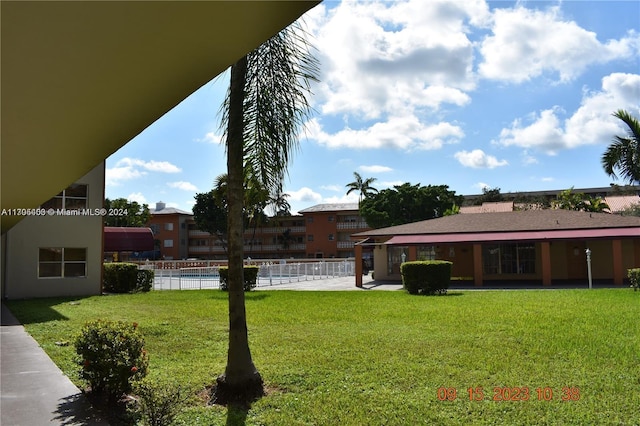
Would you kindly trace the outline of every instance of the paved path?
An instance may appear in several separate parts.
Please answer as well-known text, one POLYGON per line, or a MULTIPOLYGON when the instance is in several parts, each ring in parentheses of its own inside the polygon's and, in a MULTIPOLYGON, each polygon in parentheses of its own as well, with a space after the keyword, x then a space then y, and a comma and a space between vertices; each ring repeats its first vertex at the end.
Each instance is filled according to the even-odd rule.
POLYGON ((87 399, 75 385, 60 370, 5 306, 1 305, 0 351, 0 425, 5 426, 80 425, 109 425, 96 417, 87 399))

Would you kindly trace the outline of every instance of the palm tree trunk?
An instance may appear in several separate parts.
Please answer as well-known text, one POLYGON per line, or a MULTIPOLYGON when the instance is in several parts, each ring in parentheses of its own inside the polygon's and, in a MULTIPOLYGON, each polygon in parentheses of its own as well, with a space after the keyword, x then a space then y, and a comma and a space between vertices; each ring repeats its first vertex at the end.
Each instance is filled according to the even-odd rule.
POLYGON ((249 347, 246 319, 243 270, 243 185, 244 177, 243 168, 244 164, 243 135, 243 113, 244 89, 247 70, 247 60, 246 55, 231 67, 231 77, 229 115, 227 136, 228 200, 228 249, 229 340, 227 366, 224 374, 218 377, 214 398, 215 402, 220 404, 247 405, 264 394, 262 378, 253 363, 249 347))

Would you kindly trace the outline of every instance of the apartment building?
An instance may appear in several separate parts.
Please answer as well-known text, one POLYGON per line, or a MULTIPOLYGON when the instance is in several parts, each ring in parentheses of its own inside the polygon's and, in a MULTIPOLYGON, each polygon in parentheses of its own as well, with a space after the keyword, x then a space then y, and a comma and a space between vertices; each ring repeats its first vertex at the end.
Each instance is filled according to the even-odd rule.
MULTIPOLYGON (((346 204, 320 204, 303 210, 297 215, 269 217, 266 222, 255 226, 248 226, 244 233, 244 256, 255 259, 345 258, 354 256, 354 246, 350 237, 352 233, 365 231, 370 229, 359 215, 357 203, 346 204)), ((164 259, 203 259, 222 260, 228 257, 223 239, 198 229, 192 214, 178 209, 168 208, 161 201, 151 211, 151 219, 149 225, 153 232, 156 245, 164 259)))
POLYGON ((306 253, 308 258, 339 258, 354 257, 354 243, 351 239, 351 234, 371 229, 360 215, 357 203, 340 203, 338 204, 319 204, 299 211, 304 216, 306 231, 306 253))
POLYGON ((153 232, 155 249, 160 251, 162 258, 166 260, 181 259, 186 259, 188 257, 188 224, 193 217, 192 213, 172 207, 167 207, 165 203, 161 202, 157 202, 156 207, 150 210, 151 217, 148 226, 153 232))
POLYGON ((61 190, 58 194, 34 209, 29 209, 29 213, 10 229, 2 235, 2 271, 0 275, 2 279, 1 294, 3 298, 13 299, 61 296, 83 296, 100 294, 102 281, 103 225, 103 216, 109 212, 103 212, 105 163, 101 162, 98 166, 72 184, 61 190))

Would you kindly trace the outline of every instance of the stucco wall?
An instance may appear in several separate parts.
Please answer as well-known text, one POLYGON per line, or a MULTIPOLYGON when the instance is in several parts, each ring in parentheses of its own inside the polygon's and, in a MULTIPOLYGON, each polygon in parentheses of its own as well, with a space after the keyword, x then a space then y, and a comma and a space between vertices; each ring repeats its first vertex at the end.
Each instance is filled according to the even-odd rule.
MULTIPOLYGON (((92 216, 67 216, 61 215, 27 216, 6 233, 5 242, 5 256, 3 264, 4 282, 3 297, 12 299, 76 295, 80 296, 100 294, 101 288, 103 226, 103 218, 99 214, 92 216), (87 248, 86 277, 70 278, 38 278, 39 247, 87 248)), ((102 163, 75 183, 88 184, 87 209, 102 209, 104 200, 104 163, 102 163)))

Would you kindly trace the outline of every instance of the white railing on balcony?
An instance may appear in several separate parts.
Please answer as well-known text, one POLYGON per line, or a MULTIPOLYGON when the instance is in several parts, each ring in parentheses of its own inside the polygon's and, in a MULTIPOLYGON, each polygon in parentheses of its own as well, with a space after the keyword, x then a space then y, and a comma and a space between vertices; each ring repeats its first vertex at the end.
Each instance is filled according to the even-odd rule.
POLYGON ((353 248, 354 246, 354 242, 352 241, 338 241, 337 244, 337 248, 341 249, 348 248, 353 248))
MULTIPOLYGON (((291 227, 265 227, 256 229, 256 234, 263 233, 274 233, 281 234, 288 230, 292 233, 305 233, 307 229, 303 226, 295 226, 291 227)), ((253 233, 253 230, 246 230, 245 234, 249 233, 253 233)))
POLYGON ((362 221, 357 221, 359 222, 337 222, 337 229, 358 229, 369 228, 369 227, 366 222, 362 221))
MULTIPOLYGON (((286 261, 282 260, 249 262, 260 267, 258 275, 257 287, 276 286, 281 284, 305 281, 326 279, 338 277, 353 276, 355 272, 354 259, 348 259, 301 261, 286 261)), ((138 264, 140 268, 154 270, 154 290, 217 289, 220 287, 219 266, 226 265, 226 262, 214 261, 158 261, 138 264)))

